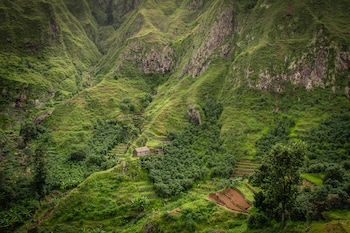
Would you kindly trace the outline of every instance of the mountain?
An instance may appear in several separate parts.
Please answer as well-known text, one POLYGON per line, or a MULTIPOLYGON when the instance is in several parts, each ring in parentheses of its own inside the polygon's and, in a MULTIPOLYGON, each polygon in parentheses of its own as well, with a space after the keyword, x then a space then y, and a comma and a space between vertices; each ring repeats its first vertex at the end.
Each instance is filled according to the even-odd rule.
MULTIPOLYGON (((17 1, 1 0, 0 5, 0 74, 1 96, 0 111, 2 173, 11 178, 19 165, 18 177, 35 170, 32 159, 38 146, 46 145, 48 170, 44 189, 63 192, 79 186, 65 197, 52 197, 52 201, 62 198, 76 207, 78 198, 83 197, 95 204, 100 191, 89 184, 102 178, 108 180, 115 171, 119 174, 124 160, 136 172, 128 171, 128 178, 119 177, 111 190, 119 189, 126 193, 117 197, 122 199, 151 185, 145 172, 131 155, 132 148, 146 146, 152 149, 162 149, 177 136, 193 138, 194 151, 198 154, 217 156, 217 162, 245 159, 259 160, 261 155, 270 149, 272 142, 281 142, 285 136, 289 139, 302 140, 313 145, 332 144, 334 148, 311 149, 306 170, 323 160, 329 163, 349 161, 347 124, 342 125, 343 135, 332 138, 330 128, 348 121, 350 90, 350 4, 347 0, 328 1, 220 0, 89 0, 17 1), (29 137, 25 132, 33 122, 38 133, 29 137), (329 141, 316 140, 316 132, 321 132, 329 136, 329 141), (193 136, 192 127, 200 124, 204 130, 193 136), (8 158, 25 161, 20 165, 8 158), (89 190, 96 195, 84 193, 83 189, 89 190), (346 138, 341 142, 336 138, 346 138)), ((102 214, 103 210, 96 210, 96 219, 88 214, 90 206, 78 213, 67 211, 71 206, 60 203, 56 207, 50 206, 47 214, 54 210, 53 218, 47 216, 49 223, 43 229, 52 223, 58 229, 66 222, 75 227, 106 225, 109 232, 113 228, 127 232, 134 228, 148 233, 164 228, 165 220, 160 220, 155 213, 138 211, 124 215, 124 222, 133 221, 135 224, 122 224, 122 219, 114 219, 116 225, 106 222, 115 211, 128 213, 128 207, 111 210, 113 213, 102 214), (80 216, 81 222, 73 217, 80 216)), ((190 191, 181 201, 205 208, 199 199, 199 206, 188 200, 197 192, 190 191)), ((152 199, 150 206, 160 210, 162 199, 152 199)), ((215 167, 207 165, 210 176, 197 181, 211 179, 215 174, 215 167)), ((206 229, 199 219, 191 218, 202 232, 206 229)), ((11 182, 3 180, 4 184, 16 186, 21 178, 13 178, 11 182)), ((105 201, 108 205, 125 205, 121 200, 105 201)), ((9 191, 5 190, 1 202, 5 203, 9 191)), ((2 203, 2 210, 15 209, 2 203)), ((163 199, 176 205, 176 199, 163 199)), ((222 171, 232 164, 216 168, 222 171)), ((226 222, 225 211, 219 214, 226 222)), ((8 225, 24 222, 23 218, 8 225)), ((104 181, 103 185, 110 187, 109 181, 104 181)), ((208 192, 220 185, 216 183, 208 192)), ((63 227, 61 231, 73 231, 63 227)), ((13 195, 14 202, 20 197, 13 195)), ((170 218, 178 215, 171 213, 170 218)))

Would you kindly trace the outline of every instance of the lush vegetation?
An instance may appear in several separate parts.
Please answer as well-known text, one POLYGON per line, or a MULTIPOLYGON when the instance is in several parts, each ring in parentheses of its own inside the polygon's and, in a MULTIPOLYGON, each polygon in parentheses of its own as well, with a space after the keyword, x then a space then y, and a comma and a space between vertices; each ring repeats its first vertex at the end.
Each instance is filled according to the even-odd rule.
MULTIPOLYGON (((254 205, 258 208, 259 212, 250 217, 248 224, 251 228, 259 228, 271 225, 270 219, 282 220, 282 226, 285 216, 282 216, 287 205, 289 209, 287 218, 294 221, 317 220, 324 219, 322 212, 338 209, 345 209, 349 208, 348 202, 350 194, 350 178, 346 152, 348 147, 349 116, 346 114, 342 114, 329 117, 320 122, 319 126, 313 130, 307 138, 308 145, 304 150, 307 159, 304 164, 296 165, 297 170, 303 170, 310 173, 301 175, 317 187, 306 186, 300 190, 294 186, 293 196, 290 192, 287 199, 283 199, 283 195, 271 195, 269 192, 272 183, 273 191, 277 191, 278 184, 285 184, 291 189, 293 186, 287 183, 295 180, 297 185, 300 180, 299 174, 295 173, 295 179, 288 178, 287 182, 272 180, 275 176, 277 178, 288 177, 285 175, 271 176, 275 163, 269 160, 263 159, 263 164, 252 180, 256 185, 263 187, 264 192, 260 192, 255 195, 255 201, 254 205), (274 203, 277 197, 282 197, 280 204, 274 203), (284 208, 281 203, 286 200, 290 201, 284 208)), ((280 171, 286 172, 296 166, 290 165, 286 166, 276 165, 277 169, 284 169, 280 171)), ((274 158, 278 158, 278 154, 274 146, 271 152, 274 158)), ((289 161, 286 158, 277 160, 281 162, 289 161)), ((287 193, 285 186, 282 193, 287 193)), ((288 175, 293 174, 288 171, 288 175)), ((272 134, 268 131, 267 135, 272 134)), ((264 136, 263 139, 269 138, 264 136)))
POLYGON ((165 155, 142 157, 141 164, 149 173, 150 178, 158 195, 164 197, 168 197, 177 195, 191 188, 196 181, 216 177, 229 178, 233 171, 235 155, 225 152, 222 147, 222 142, 219 135, 220 131, 220 125, 218 121, 222 111, 222 105, 214 100, 209 100, 203 105, 203 110, 206 120, 202 124, 194 123, 182 132, 178 133, 169 133, 169 136, 172 140, 171 144, 165 147, 165 155))
POLYGON ((138 130, 131 125, 122 123, 115 120, 106 120, 108 121, 97 120, 95 123, 91 138, 84 143, 73 146, 69 153, 63 155, 59 155, 60 159, 57 159, 58 155, 52 157, 50 162, 50 172, 48 175, 48 185, 50 185, 50 189, 64 189, 71 188, 79 184, 85 178, 92 173, 101 170, 108 169, 114 166, 118 163, 118 157, 114 154, 109 152, 112 148, 121 143, 126 143, 138 134, 138 130))
POLYGON ((279 117, 276 115, 275 123, 271 126, 270 130, 261 137, 256 143, 257 151, 256 155, 259 156, 264 155, 270 152, 271 149, 275 144, 280 143, 287 143, 289 140, 290 133, 290 129, 295 126, 295 122, 293 120, 286 117, 285 116, 279 117))
POLYGON ((249 226, 253 228, 260 228, 264 226, 263 224, 268 224, 267 218, 268 219, 280 218, 281 226, 281 230, 285 227, 287 216, 295 202, 296 195, 298 192, 299 187, 301 183, 301 178, 299 172, 300 167, 302 166, 305 155, 305 145, 299 142, 287 145, 279 144, 273 146, 270 153, 265 155, 262 165, 252 178, 252 184, 262 188, 263 191, 256 194, 254 205, 263 213, 267 215, 264 221, 261 221, 263 214, 250 216, 250 222, 249 226))
POLYGON ((325 170, 322 168, 322 164, 333 163, 342 163, 345 169, 349 170, 350 156, 350 114, 342 114, 340 115, 333 115, 320 122, 319 126, 311 132, 310 136, 308 139, 310 147, 309 150, 310 168, 309 166, 311 172, 321 172, 325 170), (319 169, 316 168, 318 165, 319 169))
POLYGON ((349 14, 350 2, 346 0, 273 1, 267 0, 162 0, 117 0, 109 1, 81 0, 45 1, 4 0, 0 6, 0 168, 0 232, 91 232, 222 232, 277 231, 276 224, 286 212, 287 230, 304 232, 311 224, 314 232, 335 229, 349 231, 346 227, 350 225, 347 212, 349 196, 349 100, 350 96, 349 77, 349 14), (260 183, 261 192, 255 196, 255 207, 251 209, 252 214, 246 223, 246 216, 236 216, 205 199, 209 192, 214 193, 228 186, 241 187, 252 200, 253 194, 238 178, 230 178, 236 160, 263 162, 265 156, 285 148, 291 140, 303 140, 306 144, 305 162, 298 172, 309 181, 298 190, 293 185, 290 201, 273 198, 272 190, 260 183), (139 158, 131 157, 132 148, 146 145, 151 148, 164 148, 165 155, 139 158), (334 220, 327 222, 317 221, 324 218, 334 220), (288 211, 281 211, 284 202, 288 211))
POLYGON ((1 170, 1 213, 1 226, 3 230, 11 232, 15 226, 24 222, 27 218, 31 217, 43 197, 55 189, 63 191, 74 187, 80 183, 89 175, 94 172, 110 168, 114 166, 118 163, 118 159, 115 154, 107 153, 116 145, 127 142, 137 135, 137 129, 129 125, 113 120, 103 121, 97 120, 91 137, 88 141, 82 144, 74 146, 69 154, 63 155, 52 154, 51 148, 55 146, 49 130, 41 126, 37 126, 31 122, 25 122, 20 129, 21 140, 17 143, 11 141, 5 133, 2 133, 2 154, 3 154, 1 170), (9 146, 20 148, 20 155, 15 155, 12 151, 16 148, 10 148, 9 146))

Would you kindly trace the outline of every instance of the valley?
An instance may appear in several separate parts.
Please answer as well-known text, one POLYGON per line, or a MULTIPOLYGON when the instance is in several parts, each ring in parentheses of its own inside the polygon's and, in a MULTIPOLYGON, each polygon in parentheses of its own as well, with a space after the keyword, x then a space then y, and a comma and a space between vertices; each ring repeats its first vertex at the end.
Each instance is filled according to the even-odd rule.
POLYGON ((0 173, 0 232, 272 232, 349 232, 350 158, 350 3, 345 0, 328 1, 214 0, 124 0, 52 0, 18 1, 2 0, 0 4, 0 173), (296 181, 291 186, 291 201, 279 200, 266 186, 279 172, 289 170, 284 181, 296 181), (279 165, 271 166, 266 161, 281 153, 286 153, 279 165), (133 150, 146 146, 152 151, 146 156, 133 156, 133 150), (300 164, 293 170, 292 164, 295 153, 303 156, 294 164, 300 164), (282 226, 282 216, 286 216, 286 225, 282 226))

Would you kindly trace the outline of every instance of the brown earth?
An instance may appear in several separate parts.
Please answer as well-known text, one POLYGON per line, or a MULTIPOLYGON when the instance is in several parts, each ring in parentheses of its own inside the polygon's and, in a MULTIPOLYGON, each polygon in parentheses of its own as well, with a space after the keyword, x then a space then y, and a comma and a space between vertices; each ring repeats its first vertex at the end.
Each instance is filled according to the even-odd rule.
POLYGON ((252 205, 244 196, 239 190, 235 189, 228 188, 220 192, 212 193, 209 194, 208 197, 213 200, 218 204, 226 207, 231 210, 239 212, 248 213, 248 208, 252 205))

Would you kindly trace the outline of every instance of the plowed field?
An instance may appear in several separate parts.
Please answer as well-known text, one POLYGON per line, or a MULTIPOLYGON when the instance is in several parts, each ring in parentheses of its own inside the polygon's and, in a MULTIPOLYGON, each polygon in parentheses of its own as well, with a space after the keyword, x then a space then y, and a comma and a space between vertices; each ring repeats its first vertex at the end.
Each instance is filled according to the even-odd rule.
POLYGON ((212 193, 209 194, 208 197, 216 202, 217 204, 225 206, 230 209, 235 211, 247 213, 248 212, 248 208, 252 205, 249 201, 247 201, 243 194, 239 191, 235 189, 232 189, 228 188, 220 192, 212 193))

